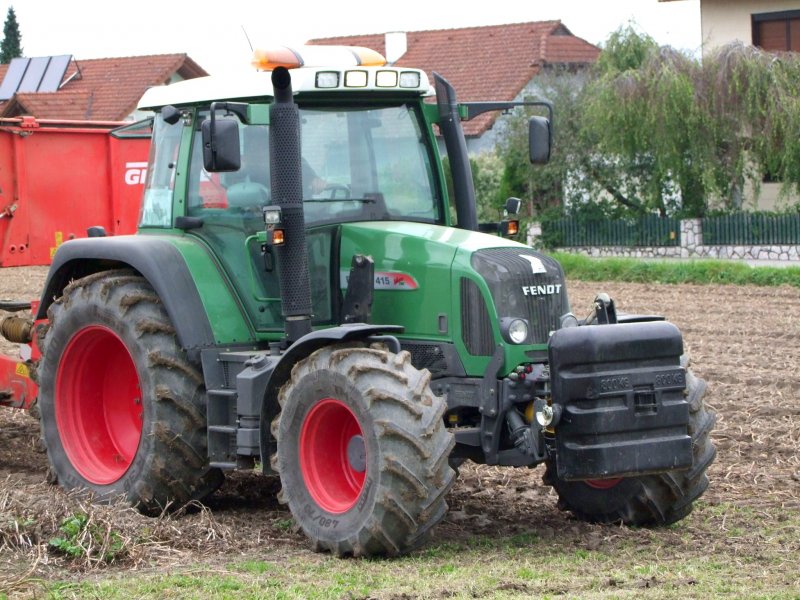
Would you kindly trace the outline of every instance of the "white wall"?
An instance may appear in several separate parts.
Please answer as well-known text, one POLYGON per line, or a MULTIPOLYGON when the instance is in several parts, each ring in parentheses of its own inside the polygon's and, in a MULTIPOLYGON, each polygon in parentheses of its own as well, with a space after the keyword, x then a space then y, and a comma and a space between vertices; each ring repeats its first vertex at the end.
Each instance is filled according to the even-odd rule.
POLYGON ((701 24, 704 53, 737 39, 747 44, 752 44, 752 30, 751 15, 756 14, 800 9, 800 1, 796 0, 701 0, 701 24))

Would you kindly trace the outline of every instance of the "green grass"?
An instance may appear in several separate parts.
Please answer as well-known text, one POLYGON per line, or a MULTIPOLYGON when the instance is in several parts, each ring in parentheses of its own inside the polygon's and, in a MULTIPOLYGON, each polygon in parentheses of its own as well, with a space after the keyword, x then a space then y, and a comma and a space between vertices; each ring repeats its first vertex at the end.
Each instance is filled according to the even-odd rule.
POLYGON ((461 542, 434 543, 418 553, 394 559, 338 559, 324 554, 265 547, 261 556, 235 562, 220 562, 146 573, 94 574, 99 579, 45 584, 44 596, 52 599, 81 598, 155 598, 254 599, 258 598, 326 600, 380 598, 406 599, 427 598, 665 598, 671 600, 714 597, 800 599, 796 586, 797 567, 794 558, 800 548, 800 511, 775 508, 755 509, 728 503, 711 505, 699 502, 693 516, 666 530, 621 530, 616 526, 592 530, 601 542, 587 547, 585 538, 568 533, 545 539, 531 532, 509 537, 474 536, 461 542))
POLYGON ((619 258, 590 258, 584 255, 565 253, 553 253, 553 257, 560 262, 568 278, 590 281, 619 281, 676 284, 686 283, 772 286, 787 285, 800 287, 800 267, 753 267, 741 261, 725 260, 654 260, 619 258))
POLYGON ((751 579, 741 565, 694 556, 683 560, 658 561, 640 552, 626 553, 627 565, 621 563, 618 556, 603 552, 593 552, 584 557, 564 555, 554 561, 548 554, 514 557, 502 554, 487 556, 471 551, 452 558, 446 570, 440 564, 426 565, 412 558, 391 561, 295 560, 281 571, 259 577, 248 571, 238 571, 234 564, 225 569, 197 569, 193 572, 110 578, 99 582, 85 582, 52 585, 45 594, 52 599, 83 598, 109 599, 148 598, 167 600, 182 598, 233 599, 255 599, 260 598, 324 600, 346 598, 508 598, 568 596, 582 598, 627 597, 677 598, 728 595, 739 597, 797 598, 790 584, 764 579, 751 579))

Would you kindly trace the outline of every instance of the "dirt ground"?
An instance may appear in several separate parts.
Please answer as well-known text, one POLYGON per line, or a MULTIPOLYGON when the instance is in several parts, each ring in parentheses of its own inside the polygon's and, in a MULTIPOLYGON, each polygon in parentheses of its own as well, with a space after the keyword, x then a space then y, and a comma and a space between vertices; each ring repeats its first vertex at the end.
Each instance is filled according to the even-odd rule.
MULTIPOLYGON (((596 292, 607 291, 623 311, 664 314, 681 329, 694 372, 709 381, 707 404, 719 416, 712 436, 719 453, 709 472, 711 484, 695 514, 722 504, 759 510, 782 509, 797 516, 800 504, 800 289, 783 288, 571 282, 568 287, 574 313, 584 317, 596 292)), ((304 538, 292 528, 289 514, 275 499, 278 481, 251 473, 234 473, 206 506, 178 516, 150 520, 122 506, 93 507, 47 483, 47 463, 38 443, 38 424, 28 413, 0 408, 0 591, 4 583, 11 589, 34 577, 46 580, 68 579, 72 574, 93 567, 87 563, 76 565, 46 546, 64 517, 84 508, 100 523, 134 539, 146 527, 149 542, 134 544, 117 569, 188 565, 221 557, 257 555, 270 547, 289 554, 310 552, 304 538)), ((480 534, 498 538, 513 535, 534 523, 541 537, 558 537, 566 544, 592 545, 591 539, 608 539, 607 530, 578 522, 557 510, 555 494, 541 484, 542 470, 492 468, 466 464, 449 500, 451 511, 437 531, 437 541, 456 541, 480 534)), ((0 299, 25 299, 36 295, 44 280, 45 268, 0 269, 0 299)), ((704 529, 691 551, 700 554, 733 542, 723 519, 721 527, 704 529)), ((681 543, 674 531, 664 530, 665 539, 681 543)), ((800 543, 785 549, 797 559, 800 543)), ((615 535, 643 535, 617 528, 615 535)), ((14 346, 5 344, 0 350, 11 352, 14 346)))

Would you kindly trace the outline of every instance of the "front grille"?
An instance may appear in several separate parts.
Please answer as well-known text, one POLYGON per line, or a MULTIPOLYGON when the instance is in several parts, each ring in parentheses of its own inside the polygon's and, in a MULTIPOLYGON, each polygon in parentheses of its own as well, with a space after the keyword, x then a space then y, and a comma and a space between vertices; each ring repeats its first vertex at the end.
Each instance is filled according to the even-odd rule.
POLYGON ((448 371, 448 363, 443 350, 438 344, 411 343, 403 341, 402 348, 408 351, 411 355, 412 364, 418 369, 427 368, 434 377, 440 374, 448 371))
POLYGON ((485 280, 490 289, 499 317, 526 318, 532 327, 530 343, 544 344, 548 342, 550 332, 558 328, 561 316, 570 311, 565 287, 563 271, 558 263, 550 257, 527 248, 497 248, 476 251, 472 258, 472 266, 485 280))
POLYGON ((469 353, 476 356, 492 356, 494 349, 494 339, 489 312, 482 294, 476 283, 470 279, 462 278, 460 289, 462 339, 469 353))

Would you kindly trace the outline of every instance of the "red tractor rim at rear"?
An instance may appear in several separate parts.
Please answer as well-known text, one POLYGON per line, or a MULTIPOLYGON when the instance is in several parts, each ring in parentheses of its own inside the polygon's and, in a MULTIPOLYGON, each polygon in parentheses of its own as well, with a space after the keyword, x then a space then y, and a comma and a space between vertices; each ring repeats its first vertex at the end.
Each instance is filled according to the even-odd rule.
POLYGON ((306 416, 302 425, 299 442, 300 467, 307 490, 318 506, 329 513, 338 514, 346 512, 356 504, 364 486, 366 471, 366 451, 361 427, 355 415, 347 405, 337 399, 325 398, 315 405, 306 416))
POLYGON ((585 484, 594 489, 601 490, 607 490, 612 488, 619 484, 622 480, 622 478, 615 478, 611 479, 586 480, 585 484))
POLYGON ((62 445, 70 461, 79 474, 92 484, 108 485, 117 481, 126 473, 136 454, 142 436, 143 413, 142 396, 139 379, 134 362, 127 348, 117 334, 104 326, 89 326, 79 331, 69 340, 59 364, 55 389, 55 412, 62 445))

